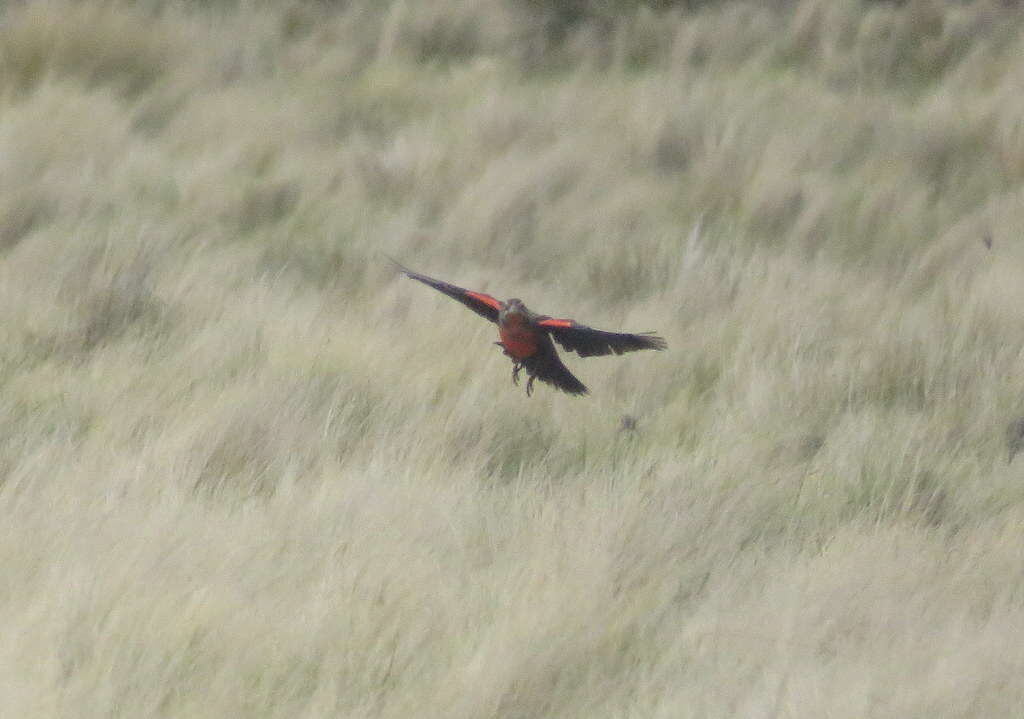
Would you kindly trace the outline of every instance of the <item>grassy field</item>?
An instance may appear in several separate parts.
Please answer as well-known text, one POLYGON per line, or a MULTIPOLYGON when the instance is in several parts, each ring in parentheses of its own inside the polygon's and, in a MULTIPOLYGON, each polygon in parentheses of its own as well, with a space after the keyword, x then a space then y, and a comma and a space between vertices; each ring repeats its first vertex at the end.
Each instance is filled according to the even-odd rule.
POLYGON ((1020 717, 1024 690, 1024 453, 1010 460, 1024 398, 1024 17, 1011 2, 816 0, 660 3, 522 0, 214 2, 6 2, 0 12, 0 636, 0 717, 748 718, 1020 717), (670 350, 599 359, 564 358, 593 395, 574 399, 539 384, 532 399, 513 386, 492 325, 390 268, 383 253, 430 275, 603 328, 662 333, 670 350))

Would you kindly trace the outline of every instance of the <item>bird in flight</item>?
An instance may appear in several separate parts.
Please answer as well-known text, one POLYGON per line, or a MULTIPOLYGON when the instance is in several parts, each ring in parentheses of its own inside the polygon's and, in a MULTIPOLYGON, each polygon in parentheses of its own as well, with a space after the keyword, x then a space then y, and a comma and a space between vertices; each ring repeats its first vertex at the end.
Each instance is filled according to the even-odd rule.
POLYGON ((529 377, 526 387, 527 396, 532 394, 534 380, 538 379, 572 395, 586 395, 588 388, 568 370, 562 362, 552 341, 557 342, 566 351, 578 353, 580 357, 603 356, 645 349, 664 350, 667 346, 663 338, 650 332, 636 334, 611 332, 594 329, 570 319, 558 319, 532 312, 517 298, 501 301, 487 294, 465 289, 412 271, 391 259, 403 274, 435 289, 463 304, 476 313, 498 325, 500 341, 496 343, 513 362, 512 381, 517 386, 519 382, 519 373, 525 369, 529 377))

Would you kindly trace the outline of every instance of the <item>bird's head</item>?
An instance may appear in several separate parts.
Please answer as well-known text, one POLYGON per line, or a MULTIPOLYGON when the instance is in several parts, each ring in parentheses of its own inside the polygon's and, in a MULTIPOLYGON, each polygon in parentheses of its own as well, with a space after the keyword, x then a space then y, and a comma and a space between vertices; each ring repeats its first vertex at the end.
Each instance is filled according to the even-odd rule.
POLYGON ((504 302, 499 317, 504 318, 510 315, 528 315, 528 310, 519 298, 513 298, 504 302))

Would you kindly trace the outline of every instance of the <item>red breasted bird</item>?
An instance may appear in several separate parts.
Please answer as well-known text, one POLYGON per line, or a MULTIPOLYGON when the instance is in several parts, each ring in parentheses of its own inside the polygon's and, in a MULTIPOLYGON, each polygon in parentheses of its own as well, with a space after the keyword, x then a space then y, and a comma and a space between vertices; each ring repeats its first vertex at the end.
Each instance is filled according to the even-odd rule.
POLYGON ((580 357, 602 356, 644 349, 664 350, 667 346, 663 338, 650 332, 636 334, 611 332, 594 329, 570 319, 558 319, 532 312, 517 298, 501 301, 487 294, 465 289, 415 272, 391 260, 408 277, 423 283, 460 302, 476 313, 497 324, 501 342, 495 342, 513 362, 512 382, 517 385, 520 371, 525 369, 529 377, 526 387, 527 395, 532 393, 534 380, 538 379, 570 394, 583 395, 589 391, 563 364, 554 346, 552 339, 569 352, 577 352, 580 357))

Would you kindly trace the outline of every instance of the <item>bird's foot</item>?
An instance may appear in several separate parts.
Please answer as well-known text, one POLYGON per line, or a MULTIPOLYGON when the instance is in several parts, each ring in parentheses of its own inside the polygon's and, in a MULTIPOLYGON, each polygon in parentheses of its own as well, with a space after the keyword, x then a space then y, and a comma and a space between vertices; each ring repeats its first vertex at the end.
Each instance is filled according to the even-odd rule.
POLYGON ((512 376, 512 380, 515 386, 519 386, 519 379, 518 375, 522 369, 522 365, 519 363, 514 363, 513 368, 512 376))
POLYGON ((535 382, 535 376, 531 375, 530 376, 526 385, 526 393, 528 397, 532 395, 534 380, 535 382))

